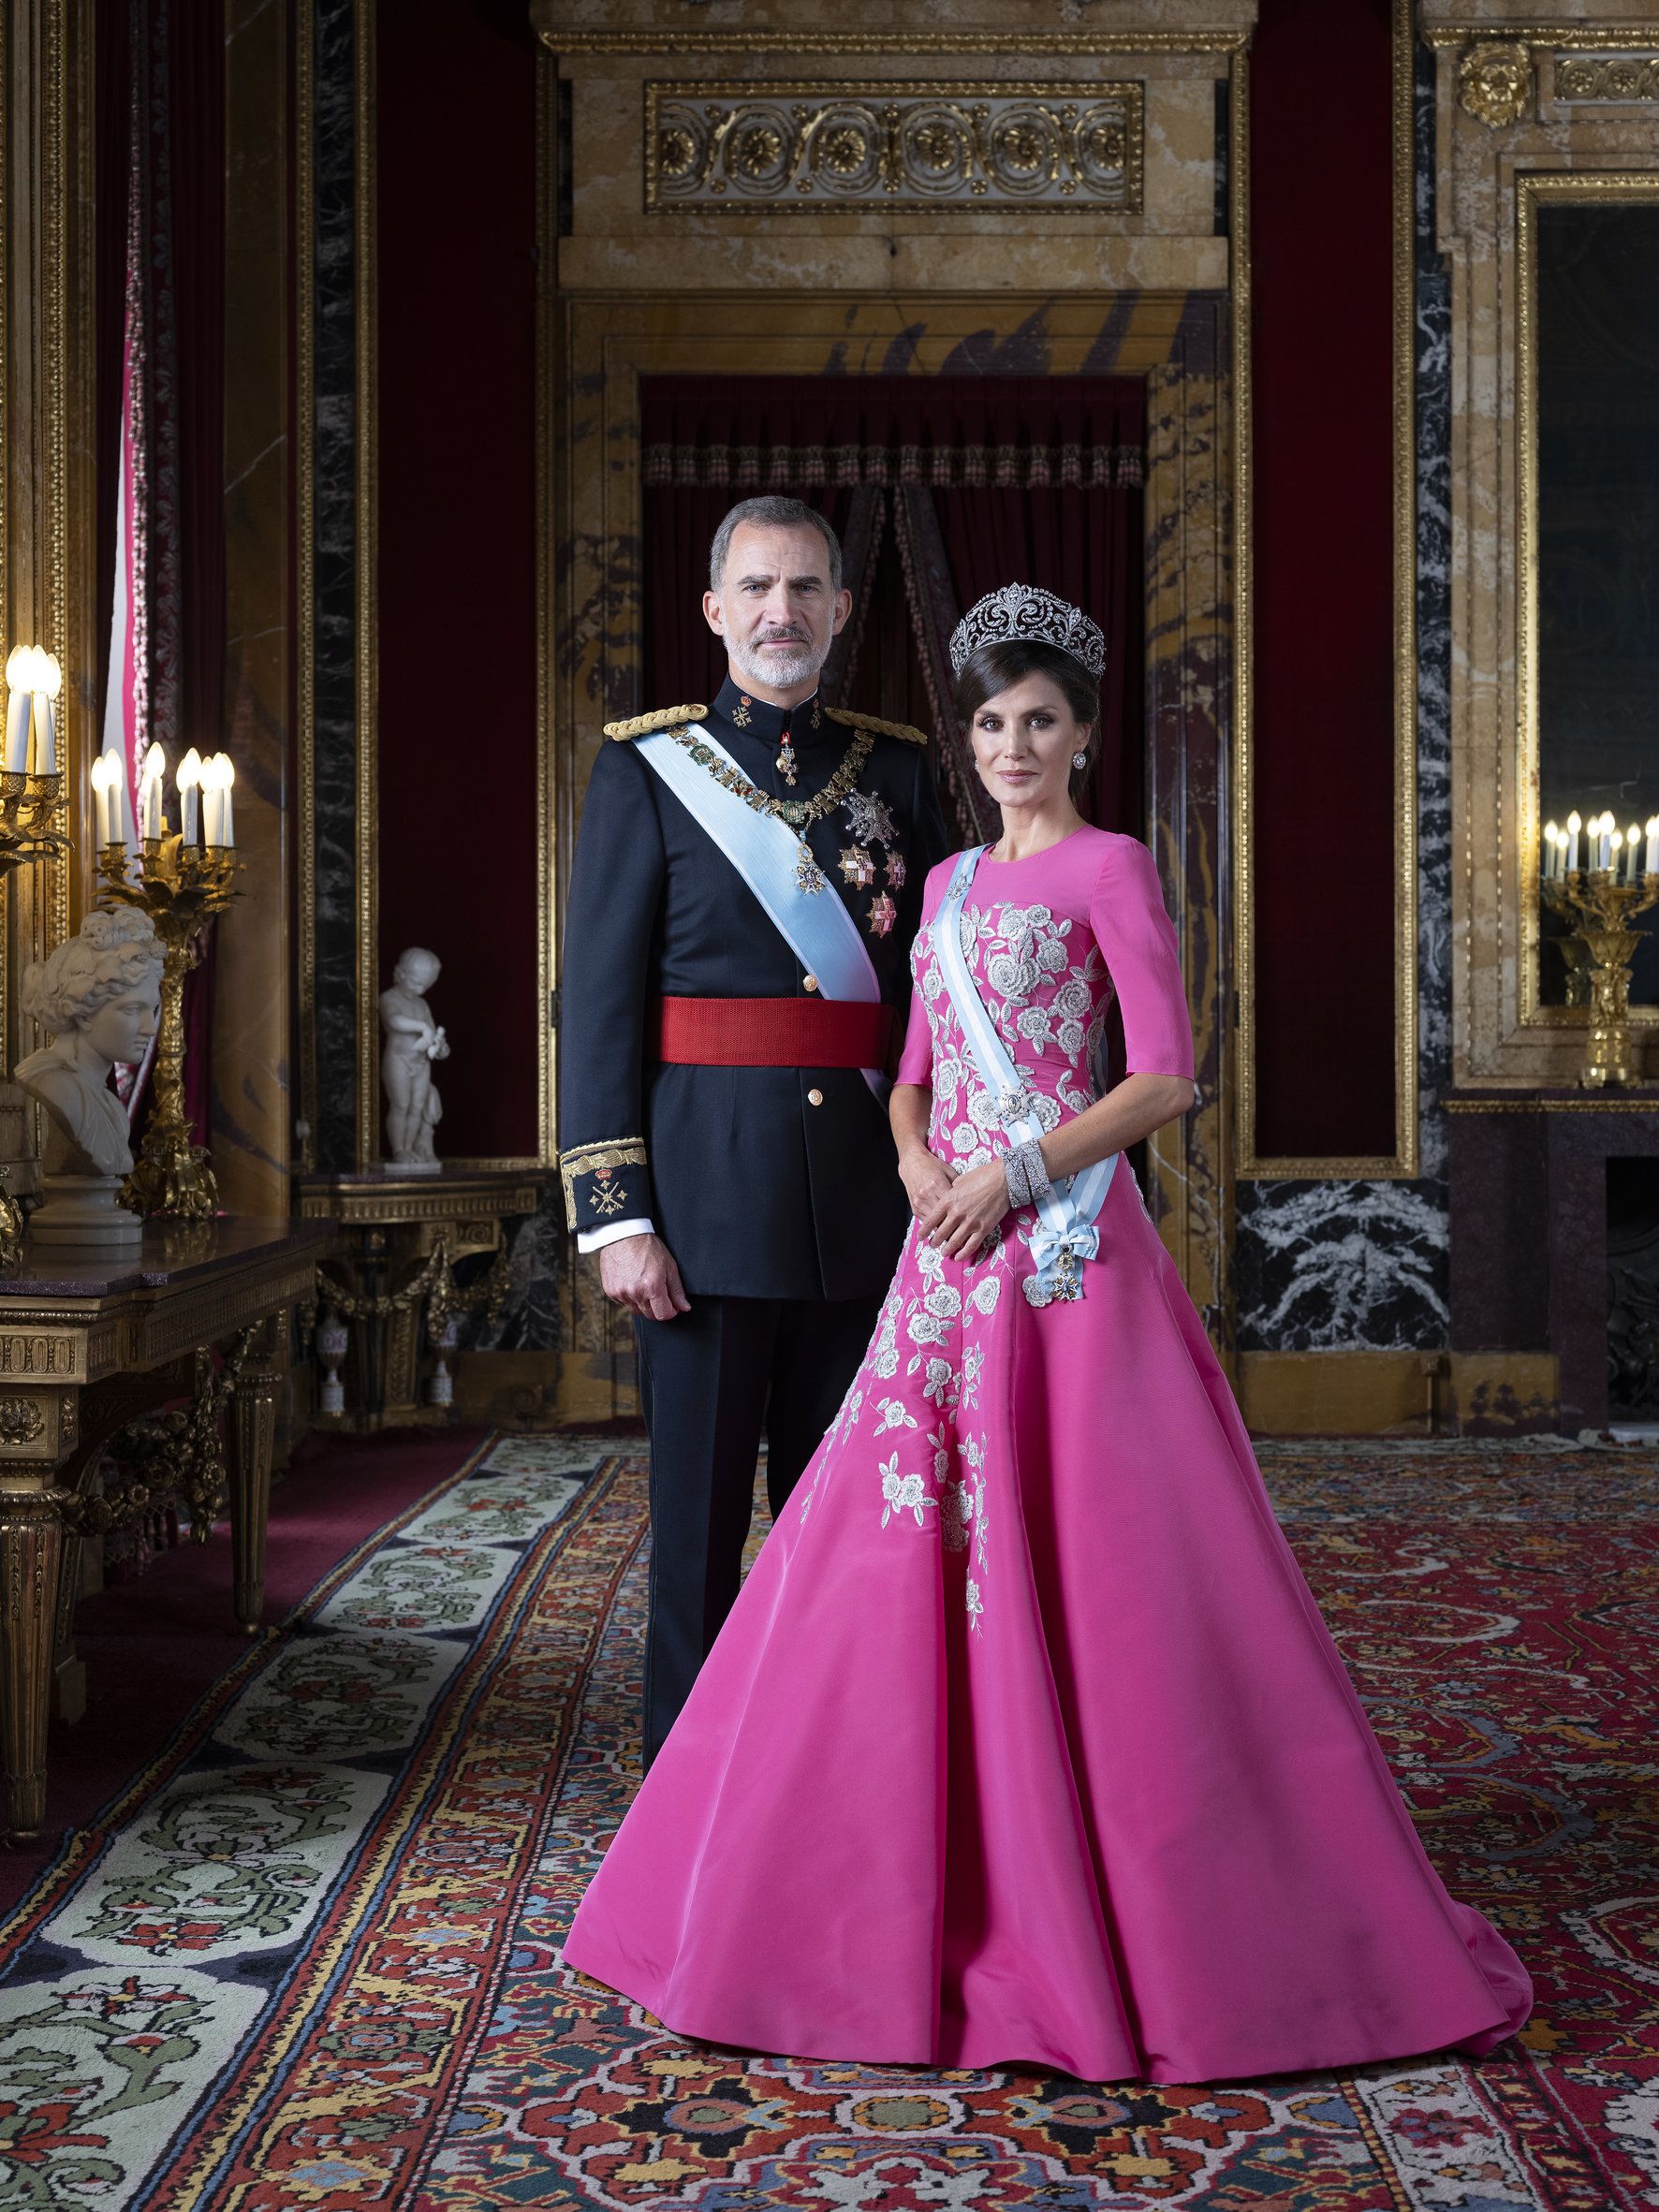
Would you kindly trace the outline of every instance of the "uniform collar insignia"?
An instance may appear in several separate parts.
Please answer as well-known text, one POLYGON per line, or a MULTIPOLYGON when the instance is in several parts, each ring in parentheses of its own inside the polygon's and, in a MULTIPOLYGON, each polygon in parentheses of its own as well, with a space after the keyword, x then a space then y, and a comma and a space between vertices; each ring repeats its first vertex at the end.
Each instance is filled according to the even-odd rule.
POLYGON ((712 703, 712 710, 746 732, 769 743, 780 742, 787 727, 793 744, 800 747, 832 730, 820 696, 817 693, 787 710, 746 692, 728 673, 712 703))

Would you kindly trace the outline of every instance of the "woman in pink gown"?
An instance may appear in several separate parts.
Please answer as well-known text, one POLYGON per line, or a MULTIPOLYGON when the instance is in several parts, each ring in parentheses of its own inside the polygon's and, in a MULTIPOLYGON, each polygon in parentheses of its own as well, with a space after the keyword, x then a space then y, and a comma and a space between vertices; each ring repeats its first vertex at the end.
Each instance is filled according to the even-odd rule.
MULTIPOLYGON (((1077 1296, 1044 1294, 1002 1126, 944 979, 934 924, 956 862, 932 872, 913 958, 916 993, 891 1112, 914 1219, 874 1340, 836 1419, 764 1544, 689 1698, 589 1887, 564 1947, 566 1964, 637 2000, 681 2034, 805 2058, 966 2068, 1033 2062, 1100 2081, 1199 2082, 1345 2066, 1452 2047, 1480 2055, 1522 2025, 1533 1997, 1526 1969, 1482 1914, 1451 1899, 1426 1855, 1343 1663, 1272 1511, 1231 1393, 1127 1165, 1111 1174, 1077 1296)), ((958 933, 974 981, 1042 1128, 1041 1161, 1055 1184, 1133 1143, 1191 1105, 1192 1043, 1173 931, 1146 845, 1082 824, 1070 798, 1097 715, 1095 627, 1046 594, 1010 590, 974 608, 952 645, 980 775, 1004 808, 1004 837, 975 861, 958 933), (1093 1070, 1112 996, 1122 1010, 1129 1074, 1101 1098, 1093 1070)))

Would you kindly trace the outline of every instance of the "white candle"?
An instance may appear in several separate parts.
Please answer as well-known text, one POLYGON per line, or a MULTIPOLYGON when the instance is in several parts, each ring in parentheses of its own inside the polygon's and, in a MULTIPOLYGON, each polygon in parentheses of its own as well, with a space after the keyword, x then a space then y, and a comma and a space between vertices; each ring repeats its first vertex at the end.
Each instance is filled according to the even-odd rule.
POLYGON ((1579 813, 1575 810, 1570 812, 1567 820, 1567 838, 1566 869, 1569 873, 1577 872, 1579 865, 1579 840, 1582 828, 1582 822, 1579 813))
POLYGON ((234 761, 227 754, 222 754, 220 758, 221 841, 225 847, 233 848, 235 843, 232 799, 232 789, 235 780, 234 761))
POLYGON ((1649 818, 1646 824, 1646 843, 1644 860, 1645 872, 1652 873, 1659 869, 1659 814, 1649 818))
POLYGON ((56 774, 54 701, 61 687, 61 672, 54 657, 37 647, 35 651, 33 707, 34 745, 31 770, 37 777, 56 774))
POLYGON ((137 843, 129 782, 125 755, 118 748, 110 747, 104 756, 109 764, 109 787, 110 795, 110 842, 123 843, 131 854, 136 848, 137 843))
POLYGON ((1557 824, 1551 819, 1545 826, 1543 834, 1542 876, 1545 882, 1554 881, 1559 872, 1560 852, 1559 847, 1561 834, 1557 824))
POLYGON ((5 773, 22 773, 26 771, 32 715, 32 684, 34 659, 32 649, 21 646, 13 649, 7 661, 6 675, 8 687, 8 709, 3 765, 5 773))
POLYGON ((192 745, 181 761, 176 771, 176 783, 181 801, 183 840, 187 846, 198 842, 198 790, 202 765, 198 750, 192 745))
POLYGON ((101 756, 92 764, 90 778, 95 809, 96 847, 100 850, 110 842, 108 793, 107 786, 107 758, 101 756))
POLYGON ((1639 832, 1637 825, 1633 822, 1627 826, 1625 833, 1627 879, 1634 884, 1639 872, 1638 844, 1639 832))
POLYGON ((216 847, 223 845, 224 782, 225 755, 216 754, 208 756, 203 762, 201 778, 204 843, 216 847))
POLYGON ((1611 866, 1612 843, 1612 818, 1610 811, 1604 811, 1598 819, 1597 831, 1597 866, 1599 871, 1608 872, 1611 866))
POLYGON ((145 754, 141 773, 139 797, 143 838, 147 841, 158 840, 163 835, 162 782, 166 765, 165 751, 159 743, 150 745, 145 754))

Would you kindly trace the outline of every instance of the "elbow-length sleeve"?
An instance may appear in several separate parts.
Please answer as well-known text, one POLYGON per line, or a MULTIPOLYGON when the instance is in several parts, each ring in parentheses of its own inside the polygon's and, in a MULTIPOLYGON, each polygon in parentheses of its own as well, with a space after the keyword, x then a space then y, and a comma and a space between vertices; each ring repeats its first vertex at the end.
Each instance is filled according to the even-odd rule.
POLYGON ((1151 1073, 1194 1077, 1194 1048, 1175 930, 1167 909, 1152 853, 1138 839, 1117 835, 1101 868, 1091 897, 1089 920, 1113 981, 1123 1018, 1126 1050, 1125 1074, 1151 1073))
MULTIPOLYGON (((895 1083, 932 1087, 932 1037, 924 992, 918 987, 911 993, 906 1029, 895 1079, 895 1083)), ((947 883, 954 856, 946 855, 928 869, 922 889, 920 907, 923 927, 931 928, 947 883)), ((940 823, 940 842, 944 839, 940 823)))
POLYGON ((906 1029, 895 1080, 897 1084, 931 1086, 932 1060, 930 1026, 922 992, 918 989, 912 992, 906 1029))

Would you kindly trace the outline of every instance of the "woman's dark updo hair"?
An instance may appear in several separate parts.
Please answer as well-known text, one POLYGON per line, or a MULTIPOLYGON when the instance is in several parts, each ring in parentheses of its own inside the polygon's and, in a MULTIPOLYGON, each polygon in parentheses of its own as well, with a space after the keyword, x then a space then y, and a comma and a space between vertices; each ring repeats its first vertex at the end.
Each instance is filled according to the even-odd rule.
POLYGON ((975 714, 990 700, 1035 673, 1053 681, 1079 723, 1090 725, 1085 768, 1070 772, 1069 788, 1074 804, 1086 787, 1098 751, 1101 711, 1098 682, 1074 655, 1056 646, 1035 639, 1003 639, 980 644, 970 652, 957 680, 953 701, 965 729, 971 726, 975 714))

